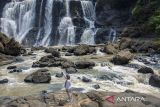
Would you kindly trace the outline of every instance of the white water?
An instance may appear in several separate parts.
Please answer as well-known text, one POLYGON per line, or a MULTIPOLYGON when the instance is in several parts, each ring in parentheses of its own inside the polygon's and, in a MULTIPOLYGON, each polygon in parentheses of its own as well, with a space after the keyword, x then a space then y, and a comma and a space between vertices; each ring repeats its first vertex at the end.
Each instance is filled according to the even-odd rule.
POLYGON ((86 28, 83 33, 81 37, 81 43, 84 44, 95 44, 94 35, 96 34, 97 30, 97 28, 96 30, 94 24, 95 16, 95 12, 94 7, 91 1, 81 1, 81 3, 84 15, 84 18, 87 24, 88 23, 89 24, 89 28, 86 28))
MULTIPOLYGON (((13 1, 9 3, 4 7, 0 27, 2 32, 8 35, 13 37, 20 42, 23 43, 23 41, 31 40, 31 42, 29 41, 26 43, 33 43, 31 44, 25 44, 28 45, 34 45, 38 46, 41 45, 45 46, 52 45, 54 41, 58 41, 58 45, 72 45, 76 44, 76 41, 80 41, 80 43, 87 44, 95 44, 95 36, 98 28, 95 28, 95 21, 96 17, 95 12, 95 7, 92 2, 92 0, 75 0, 76 2, 80 2, 81 6, 75 8, 80 8, 82 7, 83 16, 82 16, 85 21, 85 28, 79 28, 76 26, 74 26, 71 15, 73 15, 70 10, 70 6, 71 0, 42 0, 41 3, 37 4, 36 0, 24 0, 22 1, 18 0, 11 0, 13 1), (56 6, 59 11, 59 13, 55 13, 55 15, 60 15, 54 20, 59 22, 52 22, 53 16, 55 17, 54 15, 53 9, 56 9, 56 6), (34 37, 33 36, 29 31, 33 31, 34 37), (54 40, 50 37, 57 38, 59 39, 55 40, 54 40), (62 9, 59 9, 59 5, 62 5, 62 9), (34 39, 32 41, 28 36, 30 36, 34 39), (35 15, 38 14, 35 12, 39 12, 39 16, 35 15), (82 31, 83 31, 81 35, 76 33, 80 33, 82 31), (39 10, 36 10, 36 9, 38 5, 39 10), (43 12, 43 8, 44 10, 45 8, 44 13, 43 12), (64 16, 64 11, 66 12, 64 16), (56 2, 58 5, 55 5, 56 2), (81 36, 82 37, 77 37, 77 36, 81 36), (34 24, 38 24, 37 26, 34 24), (76 31, 80 31, 80 32, 76 32, 76 31), (41 15, 44 14, 44 16, 41 15), (56 23, 56 25, 53 24, 56 23), (58 28, 57 26, 58 23, 58 28), (27 34, 27 38, 26 37, 27 34)), ((116 38, 116 31, 111 31, 109 35, 109 39, 111 38, 112 43, 116 38)), ((78 12, 77 15, 80 11, 76 11, 78 12)), ((75 17, 77 16, 72 16, 75 17)))
MULTIPOLYGON (((79 72, 75 74, 70 74, 73 87, 79 88, 83 88, 85 93, 86 92, 88 91, 95 90, 92 85, 99 84, 101 88, 96 91, 107 91, 118 92, 122 92, 128 89, 135 91, 152 95, 159 97, 160 95, 160 91, 158 88, 150 86, 148 83, 148 80, 150 76, 149 74, 141 74, 137 73, 137 71, 139 69, 127 67, 114 65, 109 62, 104 62, 96 61, 96 59, 95 58, 96 66, 92 69, 78 70, 79 72), (79 77, 81 78, 84 76, 91 79, 93 81, 89 83, 82 82, 82 80, 77 78, 79 77), (101 75, 105 75, 105 74, 111 79, 102 80, 97 78, 101 75)), ((28 75, 41 68, 31 68, 32 63, 38 60, 43 56, 50 55, 43 52, 45 51, 41 50, 43 51, 35 51, 34 54, 36 55, 26 56, 21 56, 21 58, 25 60, 22 62, 18 62, 0 67, 1 71, 1 79, 5 78, 9 78, 9 83, 0 85, 0 94, 6 96, 13 95, 17 96, 18 94, 19 96, 37 93, 43 90, 57 91, 56 89, 62 90, 65 79, 63 78, 57 78, 55 77, 55 73, 59 73, 64 71, 63 69, 55 67, 46 67, 47 70, 48 68, 52 76, 52 80, 50 84, 29 84, 24 82, 24 78, 28 75), (11 65, 15 65, 19 68, 28 68, 19 73, 11 73, 13 74, 7 73, 10 71, 6 69, 6 68, 11 65)), ((65 56, 61 56, 63 57, 74 61, 79 60, 83 60, 85 56, 78 57, 74 56, 67 57, 65 56)), ((135 60, 134 60, 130 62, 134 64, 145 65, 135 60)), ((106 57, 105 53, 104 55, 98 54, 99 55, 94 55, 94 57, 100 56, 101 57, 106 57)), ((90 56, 86 56, 85 60, 89 60, 87 58, 90 56)), ((63 54, 65 53, 60 53, 63 54)))
POLYGON ((116 38, 117 34, 116 30, 112 28, 111 27, 109 34, 109 40, 110 42, 114 42, 116 38))
POLYGON ((44 39, 43 37, 41 45, 44 46, 48 46, 50 42, 50 36, 52 29, 52 15, 53 1, 55 0, 47 0, 47 2, 45 10, 45 18, 44 33, 44 39), (48 17, 49 16, 51 17, 48 17))
POLYGON ((25 34, 32 28, 34 24, 35 12, 35 5, 36 0, 27 0, 22 2, 14 1, 13 1, 9 3, 5 6, 3 10, 4 10, 3 13, 1 20, 1 29, 2 27, 1 31, 6 34, 10 36, 12 36, 17 40, 20 42, 25 38, 25 34))
POLYGON ((75 44, 75 37, 76 33, 75 35, 75 29, 73 24, 72 19, 70 16, 70 0, 66 0, 65 2, 66 8, 66 16, 63 18, 62 19, 60 23, 58 28, 59 30, 60 36, 59 45, 71 45, 75 44))

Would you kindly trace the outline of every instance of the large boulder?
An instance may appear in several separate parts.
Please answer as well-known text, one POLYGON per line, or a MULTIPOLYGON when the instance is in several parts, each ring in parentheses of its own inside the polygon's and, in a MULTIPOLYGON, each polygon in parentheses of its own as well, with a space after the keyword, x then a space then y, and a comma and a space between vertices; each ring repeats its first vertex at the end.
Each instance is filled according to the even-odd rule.
POLYGON ((63 72, 59 73, 56 73, 55 77, 59 78, 63 77, 63 72))
POLYGON ((118 52, 118 45, 114 44, 113 44, 109 43, 111 44, 106 44, 103 51, 104 52, 108 54, 114 54, 118 52))
POLYGON ((55 57, 51 55, 46 56, 42 57, 39 61, 35 62, 34 61, 32 67, 60 67, 61 66, 63 68, 67 68, 75 65, 74 64, 74 63, 64 58, 59 57, 55 57))
POLYGON ((92 81, 92 80, 84 76, 82 77, 82 81, 87 83, 92 81))
POLYGON ((138 72, 139 73, 148 74, 149 73, 154 74, 154 73, 153 69, 152 69, 148 67, 143 67, 139 69, 138 72))
POLYGON ((156 75, 152 75, 149 79, 149 84, 152 86, 160 88, 160 76, 156 75))
POLYGON ((75 62, 75 67, 78 69, 91 69, 95 66, 95 62, 85 61, 77 61, 79 62, 75 62))
POLYGON ((21 54, 22 46, 16 41, 12 38, 8 38, 5 34, 1 33, 0 34, 0 52, 8 55, 16 56, 21 54))
POLYGON ((48 71, 47 69, 40 69, 35 72, 27 76, 24 80, 25 82, 36 83, 49 83, 51 80, 51 75, 48 71))
POLYGON ((75 48, 73 53, 75 53, 73 54, 79 56, 84 55, 88 55, 86 54, 95 52, 95 48, 93 47, 88 46, 88 45, 83 44, 81 45, 80 45, 76 47, 75 48))
POLYGON ((111 62, 112 62, 117 65, 121 65, 128 64, 131 59, 133 58, 133 55, 130 51, 124 50, 122 51, 121 51, 116 55, 112 58, 111 62))
POLYGON ((49 53, 53 53, 51 54, 55 57, 60 57, 60 52, 58 51, 54 48, 48 48, 44 50, 46 51, 44 52, 49 53))
POLYGON ((66 68, 66 73, 70 74, 77 73, 79 71, 77 69, 73 67, 68 67, 70 68, 66 68))

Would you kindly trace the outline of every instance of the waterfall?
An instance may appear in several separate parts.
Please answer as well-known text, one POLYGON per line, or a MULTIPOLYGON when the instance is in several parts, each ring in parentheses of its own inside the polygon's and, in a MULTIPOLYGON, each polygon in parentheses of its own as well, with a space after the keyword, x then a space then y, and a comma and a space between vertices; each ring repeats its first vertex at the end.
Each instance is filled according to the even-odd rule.
MULTIPOLYGON (((12 1, 6 4, 3 10, 2 17, 3 18, 0 18, 1 23, 0 24, 0 28, 1 32, 5 33, 5 34, 15 38, 17 40, 23 44, 30 46, 34 45, 36 46, 40 46, 40 45, 44 46, 53 45, 73 45, 77 43, 90 44, 95 44, 95 36, 98 28, 95 27, 95 21, 96 17, 95 12, 95 7, 93 4, 92 0, 12 0, 12 1)), ((116 37, 117 36, 113 36, 112 40, 113 42, 116 37)))
POLYGON ((116 30, 113 28, 111 28, 109 34, 109 40, 110 42, 114 42, 116 38, 117 34, 116 30))
POLYGON ((96 34, 97 30, 95 28, 94 24, 95 16, 95 12, 93 4, 91 1, 81 1, 81 3, 84 15, 84 18, 87 24, 88 23, 89 24, 89 28, 86 28, 83 33, 81 37, 81 43, 86 44, 95 44, 94 35, 96 34))
POLYGON ((9 3, 4 7, 1 20, 1 32, 2 32, 8 35, 13 37, 20 42, 25 38, 25 34, 32 28, 34 24, 35 12, 35 5, 36 0, 28 0, 20 2, 15 0, 16 1, 13 1, 9 3))
POLYGON ((66 13, 65 17, 63 17, 60 23, 58 28, 59 28, 60 39, 59 42, 60 45, 71 45, 75 44, 75 31, 71 16, 70 15, 70 0, 66 0, 65 3, 66 9, 66 13))
MULTIPOLYGON (((48 46, 50 43, 50 36, 52 29, 52 15, 53 1, 55 0, 47 0, 47 3, 45 9, 45 15, 44 28, 43 27, 44 31, 44 34, 42 40, 41 42, 40 40, 40 45, 44 46, 48 46)), ((41 32, 41 31, 42 30, 38 31, 41 32)), ((37 34, 40 35, 40 34, 41 33, 37 34)), ((38 37, 40 37, 39 35, 38 37)), ((42 7, 41 8, 42 10, 42 7)))
POLYGON ((42 16, 43 5, 44 1, 43 3, 44 0, 41 1, 40 10, 39 18, 38 27, 39 29, 37 38, 36 39, 35 46, 39 46, 40 44, 40 42, 38 42, 42 39, 40 38, 41 36, 41 32, 44 30, 41 28, 42 16))

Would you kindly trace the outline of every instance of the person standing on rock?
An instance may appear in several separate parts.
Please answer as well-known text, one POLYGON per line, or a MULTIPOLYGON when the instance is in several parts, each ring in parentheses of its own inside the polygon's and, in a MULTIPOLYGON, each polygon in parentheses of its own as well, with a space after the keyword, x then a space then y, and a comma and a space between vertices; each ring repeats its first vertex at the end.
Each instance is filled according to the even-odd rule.
POLYGON ((72 99, 71 84, 70 77, 67 73, 66 77, 65 86, 64 84, 68 97, 70 102, 72 99))

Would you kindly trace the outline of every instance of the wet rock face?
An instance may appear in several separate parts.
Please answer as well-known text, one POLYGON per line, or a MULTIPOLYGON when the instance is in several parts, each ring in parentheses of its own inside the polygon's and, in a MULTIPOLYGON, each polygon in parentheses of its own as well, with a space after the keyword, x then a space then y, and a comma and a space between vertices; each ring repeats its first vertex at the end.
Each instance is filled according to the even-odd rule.
POLYGON ((152 75, 149 80, 149 83, 151 86, 158 87, 160 88, 160 76, 156 75, 152 75))
POLYGON ((125 51, 121 51, 116 55, 115 55, 111 61, 112 62, 117 65, 121 65, 128 64, 131 59, 133 58, 133 54, 129 51, 127 51, 123 50, 125 51))
POLYGON ((49 83, 51 80, 51 75, 48 71, 47 69, 41 69, 31 74, 24 79, 25 82, 36 83, 49 83))
POLYGON ((7 3, 11 2, 11 0, 0 0, 0 18, 2 16, 2 12, 4 7, 7 3))
POLYGON ((96 10, 96 25, 99 26, 109 26, 113 25, 114 26, 119 25, 117 26, 125 25, 130 22, 129 21, 129 20, 131 16, 131 10, 132 6, 136 3, 137 0, 99 0, 97 1, 96 10))
POLYGON ((129 49, 133 52, 137 52, 146 53, 146 52, 150 53, 154 53, 154 50, 155 52, 157 48, 154 46, 153 41, 152 41, 148 39, 140 39, 126 38, 122 38, 120 42, 119 46, 121 50, 125 49, 129 49))

